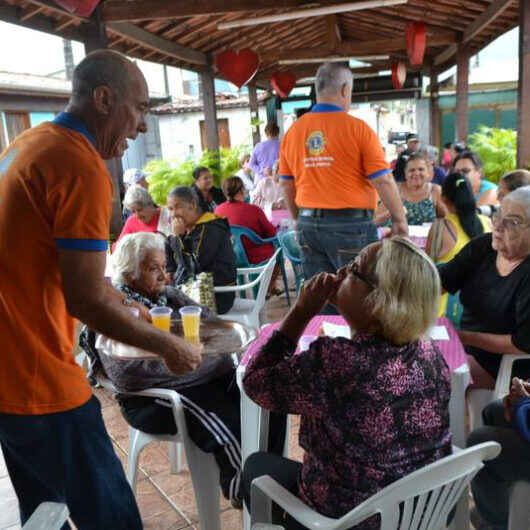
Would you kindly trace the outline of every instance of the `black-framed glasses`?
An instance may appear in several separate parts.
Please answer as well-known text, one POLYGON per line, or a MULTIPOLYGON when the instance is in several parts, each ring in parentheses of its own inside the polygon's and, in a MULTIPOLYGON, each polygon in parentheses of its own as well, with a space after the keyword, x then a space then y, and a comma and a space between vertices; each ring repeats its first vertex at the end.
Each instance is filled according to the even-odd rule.
POLYGON ((359 263, 353 259, 348 265, 346 271, 365 283, 374 290, 376 288, 376 284, 363 273, 359 269, 359 263))

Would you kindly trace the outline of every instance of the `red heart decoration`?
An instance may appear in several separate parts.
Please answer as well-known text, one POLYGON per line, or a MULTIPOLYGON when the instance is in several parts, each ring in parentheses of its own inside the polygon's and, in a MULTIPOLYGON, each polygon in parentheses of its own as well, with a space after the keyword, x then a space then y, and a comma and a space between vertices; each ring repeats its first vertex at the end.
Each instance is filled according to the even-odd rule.
POLYGON ((77 15, 85 17, 89 17, 100 2, 102 0, 54 0, 56 4, 57 4, 64 8, 68 11, 77 15))
POLYGON ((411 65, 422 65, 423 63, 426 46, 426 30, 424 22, 414 22, 406 25, 405 34, 407 52, 411 65))
POLYGON ((272 74, 270 82, 272 87, 275 92, 283 98, 287 97, 295 85, 296 83, 296 79, 292 73, 288 72, 276 72, 272 74))
POLYGON ((238 52, 231 50, 227 50, 216 55, 215 62, 217 69, 221 75, 240 88, 249 81, 250 81, 257 71, 259 66, 259 57, 255 52, 249 49, 243 49, 238 52))
POLYGON ((407 72, 405 63, 401 62, 393 62, 391 67, 392 73, 392 83, 395 89, 399 89, 403 88, 406 78, 407 72))

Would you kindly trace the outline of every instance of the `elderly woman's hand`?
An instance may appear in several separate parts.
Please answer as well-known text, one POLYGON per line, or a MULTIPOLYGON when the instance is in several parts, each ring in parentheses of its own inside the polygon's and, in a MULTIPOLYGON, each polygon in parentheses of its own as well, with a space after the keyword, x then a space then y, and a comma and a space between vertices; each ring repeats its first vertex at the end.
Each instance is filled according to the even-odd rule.
POLYGON ((336 291, 340 284, 341 278, 341 274, 320 273, 304 283, 295 306, 296 313, 306 318, 310 318, 321 311, 328 301, 328 300, 336 291))

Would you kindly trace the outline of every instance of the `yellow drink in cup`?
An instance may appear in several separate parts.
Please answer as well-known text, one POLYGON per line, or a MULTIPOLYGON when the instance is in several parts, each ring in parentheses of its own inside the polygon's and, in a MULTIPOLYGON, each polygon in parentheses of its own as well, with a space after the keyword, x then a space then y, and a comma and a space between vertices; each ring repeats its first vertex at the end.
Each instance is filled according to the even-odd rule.
POLYGON ((182 319, 183 327, 185 338, 193 342, 196 342, 196 340, 199 336, 200 322, 201 308, 198 306, 183 306, 179 311, 180 315, 182 319))
POLYGON ((170 331, 170 321, 172 309, 168 307, 153 307, 149 312, 151 316, 152 320, 152 324, 159 329, 168 332, 170 331))

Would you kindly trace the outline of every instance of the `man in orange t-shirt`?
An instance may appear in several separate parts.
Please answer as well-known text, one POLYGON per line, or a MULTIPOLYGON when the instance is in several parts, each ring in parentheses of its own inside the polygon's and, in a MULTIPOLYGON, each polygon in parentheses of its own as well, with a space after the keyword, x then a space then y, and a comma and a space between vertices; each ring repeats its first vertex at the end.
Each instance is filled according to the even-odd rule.
POLYGON ((318 69, 315 84, 317 103, 311 110, 294 123, 285 135, 281 143, 279 172, 286 201, 292 216, 296 220, 301 248, 304 256, 303 265, 306 280, 320 272, 333 272, 353 259, 362 248, 377 239, 377 231, 372 219, 379 196, 392 215, 394 234, 408 235, 408 228, 401 200, 379 140, 371 128, 362 121, 351 116, 346 112, 350 109, 353 78, 350 69, 336 63, 326 63, 318 69))
POLYGON ((161 354, 173 371, 180 373, 195 368, 200 362, 199 352, 173 335, 157 330, 148 322, 135 319, 125 305, 124 296, 106 283, 104 274, 113 188, 104 160, 122 156, 127 146, 127 139, 146 131, 145 116, 149 103, 147 85, 139 69, 130 61, 116 52, 100 51, 88 55, 74 70, 73 94, 67 110, 50 123, 44 123, 21 134, 0 156, 0 338, 2 345, 0 360, 0 442, 9 474, 18 496, 22 525, 42 501, 66 502, 73 522, 80 528, 140 529, 142 525, 134 497, 105 429, 98 400, 91 394, 84 371, 73 361, 74 316, 108 337, 161 354))

